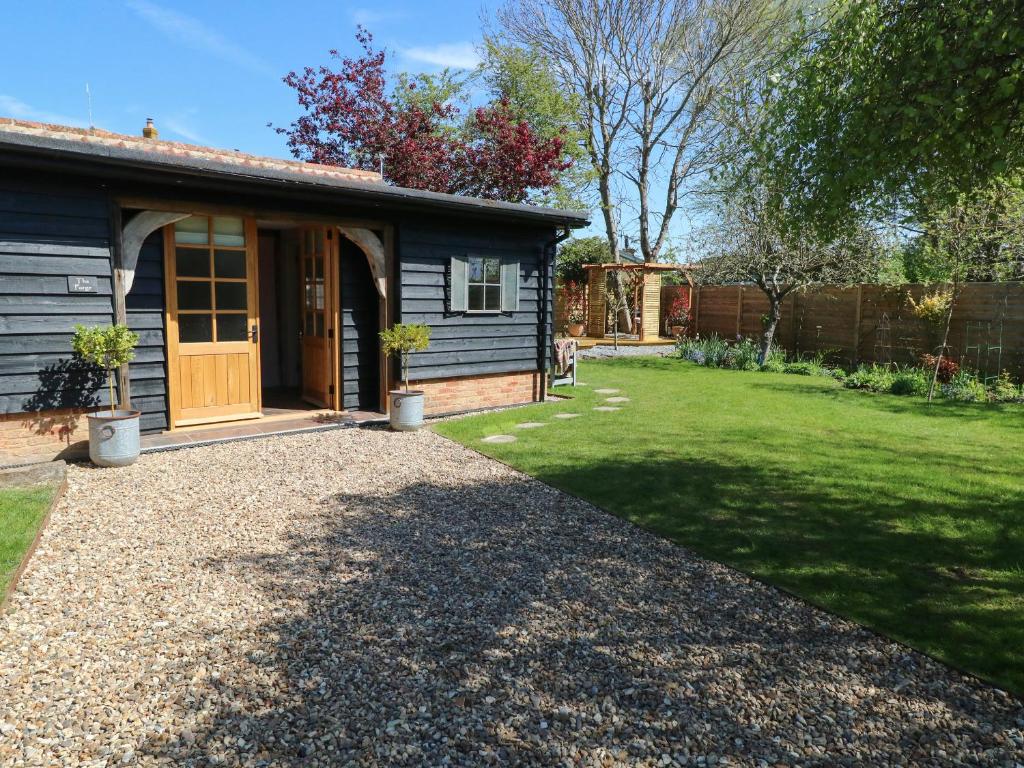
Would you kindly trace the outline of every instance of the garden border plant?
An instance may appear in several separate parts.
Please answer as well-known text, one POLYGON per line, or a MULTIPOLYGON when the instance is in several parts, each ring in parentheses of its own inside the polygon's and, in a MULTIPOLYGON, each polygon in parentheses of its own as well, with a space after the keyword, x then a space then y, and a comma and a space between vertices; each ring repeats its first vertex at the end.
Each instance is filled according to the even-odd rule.
POLYGON ((1024 402, 1024 387, 1013 381, 1008 372, 1003 371, 996 381, 986 384, 975 373, 944 357, 929 355, 922 356, 920 365, 896 365, 862 364, 850 371, 825 363, 829 356, 827 349, 806 358, 788 359, 783 351, 775 347, 763 363, 756 362, 760 348, 752 339, 739 337, 732 344, 715 334, 703 338, 682 338, 675 344, 680 357, 705 367, 833 378, 847 388, 887 394, 928 398, 937 370, 938 392, 945 399, 967 402, 1024 402))

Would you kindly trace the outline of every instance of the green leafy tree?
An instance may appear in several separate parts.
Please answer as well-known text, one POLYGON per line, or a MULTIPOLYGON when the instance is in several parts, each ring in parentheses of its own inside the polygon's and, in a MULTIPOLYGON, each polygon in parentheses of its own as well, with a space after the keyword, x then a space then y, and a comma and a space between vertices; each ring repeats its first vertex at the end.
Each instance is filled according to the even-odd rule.
POLYGON ((400 355, 403 379, 406 393, 409 391, 409 365, 411 353, 425 350, 429 347, 430 337, 430 327, 423 324, 396 324, 390 328, 380 331, 379 335, 384 353, 389 355, 396 353, 400 355))
POLYGON ((1017 0, 961 0, 953 3, 922 0, 835 0, 817 15, 808 15, 783 64, 773 74, 775 93, 763 136, 765 154, 774 158, 773 172, 786 192, 803 208, 802 219, 832 232, 871 210, 876 217, 900 216, 923 221, 940 204, 954 203, 959 195, 988 185, 997 177, 1024 167, 1024 11, 1017 0))
POLYGON ((79 324, 74 327, 72 346, 75 353, 83 359, 98 366, 106 371, 108 384, 111 415, 115 413, 116 405, 114 371, 134 358, 134 349, 139 340, 138 335, 125 326, 121 325, 88 327, 79 324))
POLYGON ((611 253, 606 239, 600 235, 580 238, 573 238, 565 241, 559 247, 556 260, 556 276, 560 282, 568 282, 585 283, 588 277, 582 265, 587 264, 607 263, 611 261, 611 253))
POLYGON ((942 334, 928 398, 932 399, 948 341, 952 320, 965 283, 973 279, 1000 279, 1024 277, 1024 223, 1019 206, 1024 194, 1017 185, 999 182, 982 190, 959 195, 955 201, 931 217, 922 239, 921 250, 926 260, 944 273, 948 282, 945 321, 940 323, 942 334))
POLYGON ((572 160, 572 165, 560 175, 558 184, 551 189, 535 195, 531 202, 562 208, 580 209, 588 207, 585 201, 587 188, 594 179, 594 171, 589 167, 584 136, 579 129, 581 105, 576 95, 560 86, 550 63, 537 48, 519 46, 497 37, 487 37, 482 48, 483 59, 474 76, 483 82, 492 96, 506 100, 515 118, 527 122, 542 139, 562 138, 565 155, 572 160))

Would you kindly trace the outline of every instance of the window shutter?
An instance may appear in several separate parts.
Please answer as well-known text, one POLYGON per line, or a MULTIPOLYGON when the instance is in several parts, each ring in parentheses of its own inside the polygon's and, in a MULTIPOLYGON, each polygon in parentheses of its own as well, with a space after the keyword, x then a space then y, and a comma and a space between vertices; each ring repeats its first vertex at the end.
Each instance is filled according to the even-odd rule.
POLYGON ((501 312, 515 312, 519 310, 519 284, 520 280, 519 261, 503 260, 501 266, 501 312))
POLYGON ((449 312, 466 312, 468 308, 467 293, 467 258, 463 256, 452 256, 450 263, 449 312))

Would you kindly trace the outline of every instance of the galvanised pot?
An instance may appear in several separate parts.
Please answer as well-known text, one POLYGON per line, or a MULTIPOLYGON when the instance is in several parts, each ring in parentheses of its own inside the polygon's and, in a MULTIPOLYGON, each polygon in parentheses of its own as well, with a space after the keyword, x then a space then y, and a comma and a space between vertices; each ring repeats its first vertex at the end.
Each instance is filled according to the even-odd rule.
POLYGON ((390 425, 393 430, 400 431, 414 431, 420 428, 424 422, 424 392, 415 390, 408 391, 394 390, 390 392, 391 401, 390 414, 390 425))
POLYGON ((99 411, 87 415, 89 430, 89 455, 92 462, 101 467, 116 467, 130 465, 136 461, 140 453, 140 412, 136 410, 99 411))

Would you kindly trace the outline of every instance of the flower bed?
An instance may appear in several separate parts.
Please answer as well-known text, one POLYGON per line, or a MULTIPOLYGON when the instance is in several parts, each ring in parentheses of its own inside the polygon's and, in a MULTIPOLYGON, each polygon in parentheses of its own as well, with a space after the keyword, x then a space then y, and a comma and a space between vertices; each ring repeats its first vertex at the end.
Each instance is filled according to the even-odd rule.
POLYGON ((807 359, 789 359, 783 350, 773 350, 763 363, 759 362, 759 346, 750 338, 740 338, 731 343, 715 335, 701 339, 681 338, 676 346, 680 357, 706 367, 828 377, 840 382, 847 388, 904 396, 927 396, 937 363, 939 368, 936 394, 947 399, 965 402, 1024 402, 1024 389, 1005 372, 995 379, 983 380, 977 374, 944 357, 941 361, 930 355, 923 356, 918 366, 863 364, 852 370, 826 363, 828 353, 819 353, 807 359))

